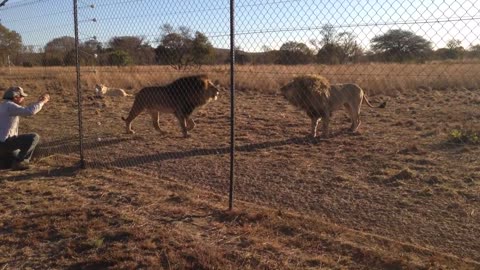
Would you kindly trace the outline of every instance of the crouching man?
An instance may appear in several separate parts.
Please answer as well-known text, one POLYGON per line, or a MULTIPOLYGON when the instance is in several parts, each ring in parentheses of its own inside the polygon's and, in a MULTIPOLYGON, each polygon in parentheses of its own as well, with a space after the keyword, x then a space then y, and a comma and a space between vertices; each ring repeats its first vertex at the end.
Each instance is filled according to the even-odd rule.
POLYGON ((22 106, 27 95, 21 87, 15 86, 7 89, 3 96, 3 101, 0 105, 0 161, 4 164, 10 164, 12 170, 25 170, 29 168, 29 161, 40 139, 39 135, 35 133, 23 134, 18 134, 19 120, 20 116, 32 116, 39 112, 45 104, 49 101, 50 97, 48 94, 43 94, 37 102, 25 107, 22 106))

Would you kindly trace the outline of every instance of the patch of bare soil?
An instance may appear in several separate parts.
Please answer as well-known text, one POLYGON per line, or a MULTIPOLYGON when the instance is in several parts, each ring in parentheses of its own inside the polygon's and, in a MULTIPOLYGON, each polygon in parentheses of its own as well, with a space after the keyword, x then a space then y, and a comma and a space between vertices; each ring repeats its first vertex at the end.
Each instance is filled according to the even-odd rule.
POLYGON ((0 192, 2 203, 0 210, 1 237, 0 244, 0 264, 3 269, 231 269, 426 269, 475 269, 479 263, 452 254, 440 252, 434 248, 400 241, 333 223, 326 219, 278 209, 265 208, 257 205, 240 201, 236 202, 234 211, 225 211, 226 198, 193 186, 147 176, 125 169, 79 170, 75 160, 68 157, 53 156, 39 161, 30 172, 4 172, 0 192))
MULTIPOLYGON (((331 126, 334 137, 327 139, 308 138, 309 121, 304 114, 291 107, 279 95, 257 91, 242 91, 237 94, 235 186, 235 212, 226 212, 229 172, 229 114, 228 93, 195 114, 197 125, 190 138, 184 139, 172 115, 161 116, 163 133, 155 132, 148 115, 142 115, 133 122, 136 135, 124 135, 124 124, 120 117, 126 115, 133 99, 94 99, 87 96, 84 101, 85 155, 89 169, 78 173, 73 165, 78 158, 75 124, 76 112, 71 100, 56 101, 36 118, 25 121, 27 128, 36 130, 45 137, 37 156, 38 168, 28 172, 2 172, 0 199, 5 203, 1 210, 0 265, 12 268, 68 268, 72 269, 125 268, 135 269, 148 267, 210 269, 297 269, 314 268, 383 269, 480 269, 480 177, 479 146, 447 143, 451 130, 462 128, 480 131, 479 92, 465 89, 439 91, 424 89, 403 92, 390 99, 385 109, 363 108, 361 134, 348 134, 349 121, 343 112, 335 113, 331 126), (24 240, 31 236, 31 245, 24 240)), ((371 101, 378 102, 385 97, 370 97, 371 101)))

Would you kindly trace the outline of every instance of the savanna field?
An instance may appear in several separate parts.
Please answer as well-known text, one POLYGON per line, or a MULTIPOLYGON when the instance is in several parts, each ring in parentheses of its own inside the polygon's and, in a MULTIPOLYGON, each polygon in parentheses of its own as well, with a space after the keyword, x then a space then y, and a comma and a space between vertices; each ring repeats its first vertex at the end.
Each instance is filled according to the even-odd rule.
POLYGON ((75 68, 1 68, 0 91, 12 85, 21 85, 29 95, 27 104, 46 91, 53 97, 38 115, 21 120, 20 132, 34 131, 43 136, 31 170, 20 172, 0 170, 0 269, 399 269, 480 269, 480 160, 480 62, 436 62, 424 64, 386 64, 283 66, 238 66, 236 77, 236 138, 234 211, 227 211, 230 168, 230 93, 225 89, 217 99, 192 115, 197 124, 190 138, 183 138, 175 118, 171 115, 162 115, 160 121, 161 133, 154 129, 148 114, 141 114, 133 123, 134 134, 125 134, 125 124, 120 118, 127 115, 135 97, 93 97, 96 82, 123 89, 133 95, 144 86, 168 83, 185 74, 205 73, 228 89, 229 75, 227 66, 204 67, 183 74, 166 67, 81 67, 83 145, 86 169, 79 169, 79 131, 75 68), (312 73, 323 75, 333 83, 353 82, 362 86, 373 104, 388 101, 385 110, 362 106, 360 134, 350 134, 347 130, 351 123, 343 111, 335 112, 330 126, 333 137, 326 139, 309 137, 310 121, 305 114, 287 103, 277 90, 293 76, 312 73))

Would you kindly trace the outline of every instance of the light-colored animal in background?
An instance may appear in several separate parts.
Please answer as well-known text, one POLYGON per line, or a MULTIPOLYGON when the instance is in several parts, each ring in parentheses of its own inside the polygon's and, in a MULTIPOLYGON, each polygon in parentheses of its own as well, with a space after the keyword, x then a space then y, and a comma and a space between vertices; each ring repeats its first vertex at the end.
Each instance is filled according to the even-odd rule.
POLYGON ((211 101, 218 98, 220 87, 212 83, 205 74, 180 78, 169 84, 164 86, 158 86, 146 87, 142 89, 136 94, 134 102, 127 118, 121 117, 126 123, 126 133, 134 133, 131 127, 132 121, 141 113, 146 109, 151 116, 153 125, 156 130, 160 131, 159 122, 159 113, 173 113, 178 120, 181 130, 184 137, 189 137, 188 131, 192 130, 196 125, 194 121, 190 118, 193 112, 211 101))
POLYGON ((350 117, 351 122, 350 132, 357 132, 360 122, 360 111, 363 100, 369 107, 376 108, 385 108, 386 101, 377 107, 372 106, 368 100, 363 90, 357 84, 339 84, 331 85, 327 79, 318 75, 306 75, 296 77, 290 82, 285 85, 281 88, 282 95, 293 105, 305 111, 311 120, 311 133, 313 137, 317 137, 317 125, 322 120, 322 136, 329 137, 329 130, 328 129, 330 120, 333 111, 339 110, 345 108, 350 117))
POLYGON ((110 88, 102 84, 96 84, 95 87, 95 96, 98 97, 102 97, 109 96, 118 97, 133 96, 131 95, 126 93, 125 90, 124 90, 120 88, 110 88))

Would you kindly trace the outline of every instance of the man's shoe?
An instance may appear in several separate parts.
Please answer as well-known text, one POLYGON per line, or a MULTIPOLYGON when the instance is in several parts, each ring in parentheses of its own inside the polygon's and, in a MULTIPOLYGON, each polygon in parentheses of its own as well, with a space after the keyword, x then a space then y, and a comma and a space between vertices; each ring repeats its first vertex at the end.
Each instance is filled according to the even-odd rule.
POLYGON ((19 162, 14 162, 12 165, 12 170, 16 171, 25 170, 29 169, 30 167, 29 163, 26 161, 23 161, 19 162))

